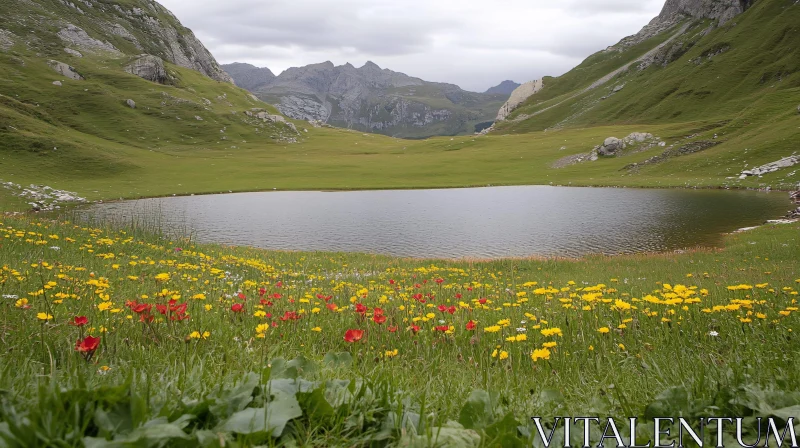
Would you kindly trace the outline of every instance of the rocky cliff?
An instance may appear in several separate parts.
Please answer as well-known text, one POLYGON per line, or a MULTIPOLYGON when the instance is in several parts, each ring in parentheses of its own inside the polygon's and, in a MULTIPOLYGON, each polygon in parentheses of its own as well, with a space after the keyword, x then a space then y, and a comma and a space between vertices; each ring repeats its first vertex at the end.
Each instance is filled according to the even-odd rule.
POLYGON ((262 68, 254 66, 250 64, 242 63, 234 63, 230 64, 223 64, 221 68, 233 78, 237 86, 241 87, 247 90, 253 91, 271 82, 275 77, 272 71, 267 67, 262 68))
MULTIPOLYGON (((232 82, 231 78, 219 65, 211 54, 189 29, 184 27, 171 12, 153 0, 110 1, 106 0, 43 0, 35 2, 28 0, 4 0, 2 9, 7 9, 8 13, 0 14, 0 35, 5 37, 9 44, 24 42, 27 48, 50 53, 60 50, 74 56, 81 56, 85 53, 102 54, 115 58, 151 56, 184 67, 195 70, 217 81, 232 82), (14 10, 25 14, 10 14, 14 10)), ((159 72, 159 67, 144 67, 140 65, 139 69, 148 73, 159 72)))
POLYGON ((230 72, 237 84, 250 90, 263 100, 275 104, 282 113, 292 118, 329 123, 338 126, 402 137, 421 137, 473 133, 479 124, 493 121, 497 109, 507 97, 507 94, 485 94, 468 92, 452 84, 427 82, 405 74, 382 68, 371 61, 358 68, 350 64, 335 66, 331 61, 288 69, 273 79, 256 87, 247 87, 253 70, 239 71, 240 65, 230 72))

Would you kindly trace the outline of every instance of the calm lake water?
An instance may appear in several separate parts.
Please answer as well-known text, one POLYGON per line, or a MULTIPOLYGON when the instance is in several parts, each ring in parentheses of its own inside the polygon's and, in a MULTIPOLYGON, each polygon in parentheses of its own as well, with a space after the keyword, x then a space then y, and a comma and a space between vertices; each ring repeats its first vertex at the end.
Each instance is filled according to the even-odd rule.
POLYGON ((490 258, 536 256, 578 256, 591 253, 614 254, 671 250, 690 247, 720 245, 722 233, 757 224, 784 215, 790 206, 786 193, 765 193, 737 191, 628 189, 526 186, 458 189, 333 192, 267 192, 149 199, 92 205, 87 212, 96 218, 121 220, 140 219, 161 223, 163 227, 190 230, 199 242, 245 245, 271 249, 307 251, 341 251, 375 253, 413 257, 459 258, 466 257, 490 258))

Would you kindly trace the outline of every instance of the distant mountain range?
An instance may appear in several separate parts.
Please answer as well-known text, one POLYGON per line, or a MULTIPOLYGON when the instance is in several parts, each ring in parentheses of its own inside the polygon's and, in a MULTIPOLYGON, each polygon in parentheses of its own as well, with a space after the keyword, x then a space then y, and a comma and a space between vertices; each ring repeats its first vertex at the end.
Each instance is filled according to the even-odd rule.
POLYGON ((470 134, 481 130, 493 121, 499 108, 506 100, 513 89, 508 90, 514 83, 507 81, 485 93, 468 92, 453 84, 429 82, 387 69, 383 69, 373 62, 367 62, 364 66, 357 68, 350 64, 335 66, 331 61, 287 70, 276 77, 269 69, 241 63, 223 65, 223 69, 231 75, 237 85, 252 92, 261 99, 275 105, 283 114, 296 119, 325 122, 336 126, 406 138, 419 138, 440 135, 470 134))

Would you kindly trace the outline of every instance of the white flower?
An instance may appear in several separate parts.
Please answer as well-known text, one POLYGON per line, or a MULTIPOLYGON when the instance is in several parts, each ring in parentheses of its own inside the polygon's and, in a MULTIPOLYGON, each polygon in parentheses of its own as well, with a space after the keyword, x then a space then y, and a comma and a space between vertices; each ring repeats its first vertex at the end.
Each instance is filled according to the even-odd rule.
POLYGON ((716 337, 720 334, 716 331, 711 331, 707 334, 712 337, 716 337))
POLYGON ((519 333, 524 333, 528 330, 526 328, 522 327, 518 328, 516 328, 516 331, 519 333))
POLYGON ((19 296, 18 295, 4 294, 3 293, 2 298, 6 299, 10 299, 15 300, 19 298, 19 296))
POLYGON ((53 246, 49 248, 52 250, 57 251, 61 250, 59 249, 61 248, 57 246, 53 246))
POLYGON ((444 323, 445 325, 445 321, 443 320, 439 320, 438 322, 443 325, 444 323))

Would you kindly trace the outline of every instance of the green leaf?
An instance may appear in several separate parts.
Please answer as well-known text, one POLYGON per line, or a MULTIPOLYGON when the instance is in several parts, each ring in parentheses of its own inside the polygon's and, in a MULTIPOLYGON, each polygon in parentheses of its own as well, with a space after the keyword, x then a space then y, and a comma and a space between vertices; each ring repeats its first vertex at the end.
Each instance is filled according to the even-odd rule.
POLYGON ((245 377, 238 385, 231 389, 223 390, 213 397, 213 404, 209 406, 209 410, 218 418, 225 418, 240 410, 244 409, 253 400, 253 393, 259 383, 259 377, 253 373, 248 373, 245 377))
POLYGON ((682 387, 673 387, 666 390, 657 396, 655 401, 649 404, 645 410, 645 419, 651 420, 657 417, 681 417, 689 415, 689 395, 687 390, 682 387))
POLYGON ((237 412, 221 425, 222 430, 245 435, 260 433, 268 433, 275 437, 279 437, 282 433, 287 423, 291 420, 302 416, 302 411, 299 404, 296 399, 293 397, 283 399, 269 403, 264 408, 250 408, 237 412))
POLYGON ((398 443, 398 446, 406 448, 476 448, 480 446, 481 440, 480 435, 475 431, 471 429, 466 429, 462 426, 454 422, 448 422, 447 426, 431 428, 431 435, 419 435, 405 434, 398 443))
POLYGON ((502 442, 502 446, 505 448, 525 448, 525 443, 519 436, 519 430, 518 432, 519 423, 514 416, 513 413, 508 413, 503 419, 489 426, 485 429, 486 435, 494 440, 502 442))
POLYGON ((348 352, 330 352, 323 357, 323 362, 327 367, 334 368, 346 368, 351 366, 353 362, 353 356, 348 352))
POLYGON ((493 422, 494 418, 490 394, 483 390, 474 390, 460 411, 459 420, 460 424, 469 429, 482 429, 487 427, 493 422))
POLYGON ((270 379, 278 379, 282 378, 295 379, 301 376, 308 376, 316 373, 318 369, 315 363, 301 356, 287 362, 284 358, 277 358, 271 361, 270 379))

